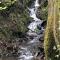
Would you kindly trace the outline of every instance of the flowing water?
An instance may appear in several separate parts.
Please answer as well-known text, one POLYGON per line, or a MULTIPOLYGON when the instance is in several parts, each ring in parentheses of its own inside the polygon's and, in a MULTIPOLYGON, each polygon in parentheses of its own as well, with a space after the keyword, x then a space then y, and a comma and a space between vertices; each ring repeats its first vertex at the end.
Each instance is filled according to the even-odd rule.
POLYGON ((44 31, 43 27, 41 25, 43 21, 37 18, 36 13, 37 15, 37 11, 39 7, 39 5, 38 0, 35 0, 33 6, 32 5, 29 9, 28 7, 30 13, 30 17, 33 18, 32 22, 30 23, 28 27, 29 31, 27 33, 28 39, 29 37, 28 41, 21 45, 20 44, 20 49, 19 47, 18 53, 20 53, 20 54, 17 59, 13 57, 6 58, 0 59, 1 60, 34 60, 37 56, 40 50, 38 48, 41 44, 42 43, 38 40, 43 36, 43 31, 44 31), (39 27, 39 28, 38 29, 38 27, 39 27))
POLYGON ((43 33, 44 30, 42 26, 41 28, 40 24, 41 25, 43 21, 37 18, 36 15, 39 5, 38 0, 35 0, 34 3, 34 5, 29 8, 28 8, 30 12, 30 17, 34 18, 33 19, 33 20, 29 25, 28 27, 29 31, 27 33, 28 36, 33 37, 32 39, 28 39, 28 42, 24 43, 26 44, 22 46, 20 46, 19 54, 20 52, 19 60, 34 60, 34 58, 36 58, 38 54, 39 50, 38 51, 38 47, 40 44, 39 38, 43 35, 39 33, 41 33, 41 30, 43 33), (40 27, 40 31, 37 27, 38 26, 40 26, 40 27))

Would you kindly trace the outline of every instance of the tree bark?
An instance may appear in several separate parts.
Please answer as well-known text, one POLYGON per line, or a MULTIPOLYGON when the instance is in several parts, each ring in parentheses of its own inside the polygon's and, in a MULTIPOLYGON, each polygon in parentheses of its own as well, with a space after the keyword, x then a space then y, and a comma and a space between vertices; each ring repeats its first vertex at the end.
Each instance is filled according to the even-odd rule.
POLYGON ((47 25, 45 33, 44 43, 44 47, 46 60, 59 60, 60 56, 59 49, 60 51, 60 25, 59 27, 60 23, 60 10, 59 12, 60 8, 60 0, 48 0, 48 18, 47 25), (54 48, 55 46, 55 50, 54 48), (57 59, 57 57, 58 57, 58 58, 57 59))

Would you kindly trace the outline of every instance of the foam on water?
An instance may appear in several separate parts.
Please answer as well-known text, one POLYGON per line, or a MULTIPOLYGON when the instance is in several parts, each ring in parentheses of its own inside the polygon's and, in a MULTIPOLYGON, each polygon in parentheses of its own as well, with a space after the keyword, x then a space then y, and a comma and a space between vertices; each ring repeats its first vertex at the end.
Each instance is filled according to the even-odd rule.
POLYGON ((27 41, 29 42, 26 43, 26 47, 25 45, 20 47, 19 54, 20 52, 20 56, 19 57, 18 56, 19 60, 35 60, 33 58, 37 56, 37 50, 38 52, 37 47, 39 45, 39 41, 40 35, 38 35, 35 31, 35 29, 38 27, 36 26, 42 23, 42 21, 41 20, 37 18, 36 14, 39 6, 38 0, 35 0, 34 3, 34 7, 30 8, 28 8, 30 12, 30 17, 32 17, 34 21, 31 23, 30 23, 28 27, 29 31, 27 33, 28 35, 33 36, 33 39, 27 41), (35 52, 34 53, 34 51, 35 51, 35 52))

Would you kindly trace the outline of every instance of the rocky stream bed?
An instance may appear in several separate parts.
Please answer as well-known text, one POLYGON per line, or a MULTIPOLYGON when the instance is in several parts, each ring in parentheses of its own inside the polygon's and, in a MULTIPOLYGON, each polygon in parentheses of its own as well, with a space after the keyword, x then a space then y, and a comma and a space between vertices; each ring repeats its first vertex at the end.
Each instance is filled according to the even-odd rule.
MULTIPOLYGON (((40 17, 39 12, 40 14, 39 9, 40 7, 41 9, 40 4, 42 0, 41 1, 37 0, 33 0, 33 1, 27 9, 28 9, 28 13, 30 20, 27 27, 28 31, 27 29, 26 33, 16 32, 15 31, 17 28, 15 28, 11 31, 14 31, 13 35, 14 36, 13 40, 11 36, 12 41, 11 43, 11 40, 8 40, 8 42, 5 42, 3 39, 1 42, 0 40, 0 58, 1 56, 0 60, 44 60, 44 45, 43 47, 44 39, 44 32, 46 24, 46 20, 46 18, 42 18, 45 19, 45 20, 40 19, 41 18, 43 17, 41 17, 40 17), (3 41, 4 41, 3 43, 2 41, 3 41)), ((27 28, 22 28, 22 31, 25 29, 27 28)), ((41 15, 43 16, 43 14, 41 15)), ((9 34, 8 35, 9 37, 9 34)))

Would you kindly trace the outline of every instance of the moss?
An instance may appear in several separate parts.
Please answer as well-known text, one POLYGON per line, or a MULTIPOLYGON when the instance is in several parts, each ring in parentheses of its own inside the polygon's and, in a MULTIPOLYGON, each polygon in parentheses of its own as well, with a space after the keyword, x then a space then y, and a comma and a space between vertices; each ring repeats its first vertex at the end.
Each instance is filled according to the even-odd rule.
MULTIPOLYGON (((4 45, 4 51, 3 51, 3 49, 2 49, 3 52, 2 52, 3 55, 4 51, 7 52, 7 49, 6 49, 8 45, 12 45, 12 47, 14 47, 14 45, 18 45, 18 44, 16 44, 16 40, 18 40, 18 38, 20 39, 21 38, 23 37, 23 38, 26 38, 24 36, 28 29, 27 29, 27 26, 30 20, 29 13, 28 13, 28 10, 27 7, 28 7, 28 4, 30 0, 17 0, 17 2, 8 7, 7 9, 4 9, 4 10, 0 11, 0 44, 1 42, 3 43, 6 44, 4 45), (15 43, 14 44, 12 42, 15 41, 15 43), (10 43, 8 43, 10 41, 10 43), (20 37, 20 36, 22 36, 20 37), (5 46, 5 45, 7 45, 5 46), (5 50, 6 50, 6 51, 5 50)), ((6 0, 9 1, 9 0, 6 0)), ((2 46, 3 47, 3 45, 2 46)), ((17 47, 18 47, 18 46, 17 47)), ((0 48, 1 48, 1 47, 0 48)))
MULTIPOLYGON (((17 2, 17 3, 13 5, 9 8, 6 10, 0 12, 0 17, 1 15, 0 20, 1 21, 0 24, 1 22, 0 27, 2 25, 3 28, 5 24, 7 26, 7 28, 11 28, 9 29, 14 30, 13 26, 17 29, 15 30, 22 32, 26 32, 26 29, 28 29, 26 27, 28 23, 29 19, 30 18, 28 13, 27 10, 28 10, 25 4, 22 4, 26 7, 25 9, 22 5, 22 7, 18 4, 20 3, 22 3, 18 0, 20 2, 17 2), (24 29, 22 28, 26 28, 25 29, 24 29), (25 30, 25 31, 22 31, 24 30, 25 30), (20 10, 20 8, 21 8, 21 9, 20 10), (5 23, 4 22, 5 20, 5 23), (14 25, 15 25, 16 26, 14 26, 14 25)), ((28 3, 27 1, 26 4, 28 3)))
POLYGON ((46 0, 47 1, 42 1, 39 8, 37 13, 39 14, 36 16, 42 20, 47 20, 48 12, 48 1, 46 0), (42 3, 43 2, 45 3, 42 3))
POLYGON ((0 11, 7 9, 7 8, 16 2, 16 0, 11 0, 7 1, 9 0, 2 1, 4 0, 0 1, 0 11))
POLYGON ((48 18, 47 25, 45 33, 44 47, 45 52, 46 60, 59 60, 60 58, 60 49, 59 51, 60 47, 58 49, 57 45, 60 45, 60 39, 58 39, 59 37, 58 27, 59 25, 58 26, 59 17, 59 13, 58 2, 60 2, 60 1, 55 0, 53 1, 54 0, 49 0, 48 3, 48 9, 49 7, 48 12, 48 18), (56 49, 53 49, 55 45, 56 49))

